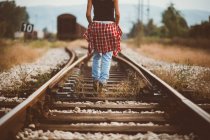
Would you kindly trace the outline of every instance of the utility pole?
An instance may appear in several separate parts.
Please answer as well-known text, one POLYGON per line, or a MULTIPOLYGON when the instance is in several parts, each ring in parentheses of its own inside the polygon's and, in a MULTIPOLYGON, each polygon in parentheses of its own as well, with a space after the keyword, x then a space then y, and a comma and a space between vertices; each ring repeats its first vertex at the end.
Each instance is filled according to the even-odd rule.
POLYGON ((144 16, 144 0, 138 0, 138 22, 142 22, 143 24, 144 16))
POLYGON ((150 18, 150 0, 148 0, 147 7, 147 22, 149 22, 150 18))
POLYGON ((144 16, 143 18, 144 14, 144 0, 141 0, 141 21, 143 25, 144 16))
POLYGON ((136 39, 137 46, 141 46, 142 38, 144 33, 142 32, 144 31, 143 26, 143 21, 144 7, 144 3, 143 5, 144 1, 142 0, 138 0, 138 20, 135 26, 136 26, 136 31, 135 29, 136 35, 135 39, 136 39))
POLYGON ((140 11, 141 7, 140 2, 142 0, 138 0, 138 19, 137 23, 141 22, 140 21, 140 11))

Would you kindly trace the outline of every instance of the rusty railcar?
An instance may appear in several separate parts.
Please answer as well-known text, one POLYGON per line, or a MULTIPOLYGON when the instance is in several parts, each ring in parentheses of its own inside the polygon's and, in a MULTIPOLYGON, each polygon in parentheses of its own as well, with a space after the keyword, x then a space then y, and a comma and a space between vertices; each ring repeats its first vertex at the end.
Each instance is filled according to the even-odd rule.
POLYGON ((76 17, 74 15, 68 14, 63 14, 59 16, 58 15, 57 22, 57 38, 60 40, 71 40, 81 38, 83 38, 83 35, 86 30, 86 28, 80 24, 78 23, 77 22, 76 17))
POLYGON ((76 29, 76 34, 77 38, 83 38, 83 35, 87 29, 88 28, 86 28, 78 23, 77 22, 76 29))
POLYGON ((68 14, 61 14, 63 15, 59 15, 57 19, 57 38, 61 40, 69 40, 76 39, 77 37, 77 33, 76 26, 77 28, 76 17, 74 15, 68 14))

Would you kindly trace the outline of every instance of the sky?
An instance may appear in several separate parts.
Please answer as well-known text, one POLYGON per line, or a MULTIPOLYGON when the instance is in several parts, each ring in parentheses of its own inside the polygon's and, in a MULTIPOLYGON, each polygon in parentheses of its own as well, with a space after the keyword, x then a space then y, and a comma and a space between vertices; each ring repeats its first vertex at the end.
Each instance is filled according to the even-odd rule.
MULTIPOLYGON (((146 4, 150 1, 151 6, 152 5, 161 7, 166 8, 171 2, 174 3, 176 8, 180 10, 185 9, 194 9, 199 10, 210 11, 210 2, 209 0, 141 0, 146 4)), ((25 6, 30 6, 45 5, 62 6, 72 5, 85 4, 87 3, 87 0, 15 0, 18 5, 25 6)), ((139 0, 119 0, 119 3, 122 4, 134 4, 138 3, 139 0)), ((0 1, 4 1, 5 0, 0 0, 0 1)))

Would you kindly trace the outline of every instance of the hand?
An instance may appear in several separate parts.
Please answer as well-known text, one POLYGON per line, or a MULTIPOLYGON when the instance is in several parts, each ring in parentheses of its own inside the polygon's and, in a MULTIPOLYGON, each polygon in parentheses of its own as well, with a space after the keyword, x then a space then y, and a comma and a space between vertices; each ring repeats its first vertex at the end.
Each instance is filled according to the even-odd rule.
POLYGON ((87 53, 89 57, 92 53, 92 50, 88 48, 88 52, 87 53))
POLYGON ((92 23, 92 22, 93 21, 89 22, 88 27, 90 27, 92 23))
POLYGON ((91 54, 90 51, 89 53, 88 51, 88 58, 91 54))

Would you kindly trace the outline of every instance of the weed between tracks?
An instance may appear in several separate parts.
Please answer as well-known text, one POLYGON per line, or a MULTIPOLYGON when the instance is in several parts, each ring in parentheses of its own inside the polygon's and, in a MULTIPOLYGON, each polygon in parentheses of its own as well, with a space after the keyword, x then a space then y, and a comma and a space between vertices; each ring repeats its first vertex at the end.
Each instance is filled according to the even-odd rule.
POLYGON ((114 97, 135 97, 139 95, 141 90, 145 88, 146 85, 145 84, 143 81, 143 79, 138 76, 135 72, 131 70, 128 70, 126 71, 127 75, 128 78, 123 81, 119 84, 118 84, 114 87, 117 87, 113 92, 112 94, 109 94, 109 96, 114 97))
POLYGON ((77 81, 78 79, 75 89, 75 93, 82 93, 82 94, 78 96, 80 97, 85 97, 84 92, 84 83, 83 85, 82 81, 84 77, 85 76, 81 75, 79 77, 78 75, 77 81))
MULTIPOLYGON (((111 89, 108 88, 110 87, 105 87, 108 91, 105 92, 105 97, 134 97, 138 96, 143 89, 145 89, 146 85, 141 77, 139 77, 137 73, 136 73, 132 70, 126 69, 127 78, 122 81, 118 84, 113 85, 113 88, 111 89)), ((82 93, 88 92, 84 89, 84 85, 82 81, 83 81, 84 75, 81 75, 77 77, 77 81, 78 79, 75 89, 75 93, 79 93, 78 97, 84 97, 86 96, 82 93)), ((112 66, 112 70, 119 69, 119 66, 112 66)), ((93 92, 93 96, 95 96, 95 92, 93 92)), ((91 88, 91 92, 93 91, 91 88)))

